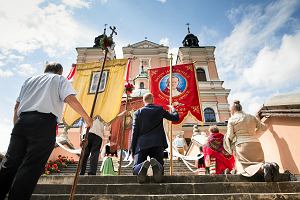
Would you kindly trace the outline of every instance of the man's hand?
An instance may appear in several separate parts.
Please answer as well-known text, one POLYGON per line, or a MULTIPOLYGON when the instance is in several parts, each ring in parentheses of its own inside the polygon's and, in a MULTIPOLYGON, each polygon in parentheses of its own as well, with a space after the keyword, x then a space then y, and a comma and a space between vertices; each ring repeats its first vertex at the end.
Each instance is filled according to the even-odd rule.
POLYGON ((85 148, 88 144, 88 141, 85 139, 83 139, 80 143, 81 148, 85 148))
POLYGON ((175 112, 175 107, 174 109, 173 105, 166 105, 170 108, 171 112, 175 112))
POLYGON ((93 124, 93 119, 88 116, 86 116, 83 118, 86 124, 86 128, 91 128, 93 124))

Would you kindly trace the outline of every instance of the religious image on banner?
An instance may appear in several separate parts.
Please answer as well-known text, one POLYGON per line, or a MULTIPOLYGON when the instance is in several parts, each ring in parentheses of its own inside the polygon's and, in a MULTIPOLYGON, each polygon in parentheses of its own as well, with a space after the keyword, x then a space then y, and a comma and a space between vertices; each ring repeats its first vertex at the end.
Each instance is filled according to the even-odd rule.
MULTIPOLYGON (((102 72, 98 71, 97 72, 93 72, 92 75, 92 80, 91 78, 89 93, 91 94, 95 94, 97 87, 98 82, 100 77, 100 73, 102 72)), ((103 71, 102 77, 100 82, 100 86, 99 87, 98 92, 104 92, 107 81, 108 75, 108 71, 103 71)))
MULTIPOLYGON (((119 113, 122 99, 122 96, 124 92, 124 77, 127 63, 128 59, 115 59, 113 60, 109 60, 106 62, 100 83, 99 92, 96 103, 93 117, 99 116, 107 123, 111 122, 119 113)), ((100 78, 100 73, 102 62, 96 62, 94 63, 81 63, 76 65, 76 72, 74 75, 72 84, 77 93, 76 97, 88 114, 91 112, 92 107, 98 82, 100 78)), ((67 125, 71 125, 79 119, 80 115, 71 108, 70 106, 66 105, 63 120, 67 125)))
POLYGON ((172 122, 175 124, 181 123, 190 112, 197 120, 202 121, 202 116, 196 79, 194 65, 192 64, 183 64, 181 65, 172 66, 172 76, 170 79, 170 67, 165 67, 155 68, 149 69, 150 79, 150 90, 154 97, 154 103, 163 106, 165 110, 169 104, 170 88, 172 88, 172 101, 175 108, 178 111, 180 119, 179 122, 172 122))

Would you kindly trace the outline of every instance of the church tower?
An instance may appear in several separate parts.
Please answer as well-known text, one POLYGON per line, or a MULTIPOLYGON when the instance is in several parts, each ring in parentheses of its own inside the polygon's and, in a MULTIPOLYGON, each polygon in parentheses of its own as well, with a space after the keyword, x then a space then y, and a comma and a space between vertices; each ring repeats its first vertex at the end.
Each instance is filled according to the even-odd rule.
POLYGON ((132 97, 141 97, 147 92, 149 92, 149 84, 148 69, 157 67, 166 66, 168 65, 168 47, 163 45, 158 44, 150 41, 145 38, 145 40, 138 42, 134 44, 123 47, 123 54, 124 58, 135 58, 131 64, 131 68, 129 78, 130 76, 130 82, 135 85, 135 89, 133 92, 132 97))
POLYGON ((195 62, 195 66, 196 70, 200 93, 200 99, 202 106, 202 110, 204 117, 206 123, 217 122, 224 122, 230 117, 229 106, 227 98, 230 92, 230 89, 225 89, 223 86, 223 82, 219 78, 214 55, 215 50, 216 46, 199 46, 199 42, 198 37, 191 33, 188 26, 188 33, 182 42, 183 46, 179 48, 176 64, 181 64, 195 62))

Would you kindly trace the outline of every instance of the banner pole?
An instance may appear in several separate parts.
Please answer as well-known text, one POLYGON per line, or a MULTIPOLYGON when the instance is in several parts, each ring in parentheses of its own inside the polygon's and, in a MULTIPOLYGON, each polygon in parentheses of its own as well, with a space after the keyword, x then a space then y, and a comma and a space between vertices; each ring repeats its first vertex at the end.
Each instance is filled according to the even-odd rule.
MULTIPOLYGON (((122 158, 124 145, 124 140, 125 136, 124 138, 125 133, 126 117, 126 113, 123 118, 123 123, 121 135, 121 147, 120 145, 121 151, 120 158, 119 160, 118 175, 122 175, 121 174, 122 158)), ((126 94, 125 108, 124 110, 126 111, 128 106, 129 94, 126 94)))
MULTIPOLYGON (((82 149, 78 163, 74 179, 71 190, 69 200, 74 200, 74 196, 75 194, 78 181, 79 172, 81 168, 83 160, 84 152, 85 154, 85 149, 88 143, 87 144, 89 133, 90 127, 86 129, 86 136, 82 146, 82 149)), ((105 50, 104 60, 103 61, 101 70, 100 75, 95 93, 95 94, 91 110, 90 117, 93 118, 93 116, 97 99, 98 95, 98 90, 99 90, 102 77, 105 65, 107 59, 108 49, 110 46, 106 46, 105 42, 104 41, 103 47, 105 50)), ((111 31, 112 31, 109 37, 110 37, 112 41, 112 37, 113 39, 113 34, 117 34, 115 30, 117 28, 113 27, 110 27, 111 31)), ((104 36, 106 37, 107 41, 108 39, 105 34, 106 28, 104 30, 104 36)), ((113 40, 112 43, 113 45, 113 40)))
MULTIPOLYGON (((73 200, 75 194, 78 181, 79 173, 80 170, 82 166, 83 158, 87 144, 89 133, 89 131, 90 127, 86 129, 86 131, 85 138, 83 143, 81 152, 80 157, 78 162, 76 171, 72 186, 69 200, 73 200)), ((101 70, 100 75, 97 86, 94 98, 90 115, 91 118, 93 118, 93 116, 97 99, 98 95, 98 92, 100 85, 104 69, 105 64, 107 57, 108 50, 106 48, 105 50, 105 54, 104 59, 101 70)))
MULTIPOLYGON (((170 139, 169 137, 170 145, 170 174, 172 177, 173 173, 173 134, 172 125, 172 121, 169 121, 170 139)), ((170 93, 169 100, 169 105, 172 105, 172 64, 173 54, 169 54, 171 55, 170 62, 170 67, 169 84, 170 93)), ((171 111, 172 111, 171 107, 170 110, 171 111)))

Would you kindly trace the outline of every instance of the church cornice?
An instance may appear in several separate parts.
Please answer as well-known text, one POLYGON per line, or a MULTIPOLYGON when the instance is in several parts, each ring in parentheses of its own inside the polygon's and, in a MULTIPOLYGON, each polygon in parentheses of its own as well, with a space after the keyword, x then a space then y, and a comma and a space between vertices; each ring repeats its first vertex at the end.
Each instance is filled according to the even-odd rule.
POLYGON ((169 47, 162 45, 152 42, 148 40, 144 40, 139 42, 138 42, 131 45, 129 45, 125 47, 123 47, 123 49, 130 48, 135 48, 133 49, 137 48, 142 49, 157 48, 162 48, 164 49, 169 47))

